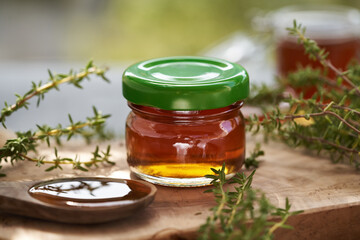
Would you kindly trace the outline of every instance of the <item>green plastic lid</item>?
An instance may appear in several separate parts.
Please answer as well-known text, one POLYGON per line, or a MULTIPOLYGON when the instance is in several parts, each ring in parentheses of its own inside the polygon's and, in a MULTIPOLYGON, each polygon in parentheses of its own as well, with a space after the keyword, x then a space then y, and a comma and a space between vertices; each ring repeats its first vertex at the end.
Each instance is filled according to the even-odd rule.
POLYGON ((244 99, 249 95, 249 79, 248 74, 242 66, 223 60, 211 58, 182 56, 180 57, 173 57, 153 59, 135 64, 126 69, 123 75, 123 96, 130 102, 135 104, 149 106, 167 110, 202 110, 219 108, 227 106, 244 99))

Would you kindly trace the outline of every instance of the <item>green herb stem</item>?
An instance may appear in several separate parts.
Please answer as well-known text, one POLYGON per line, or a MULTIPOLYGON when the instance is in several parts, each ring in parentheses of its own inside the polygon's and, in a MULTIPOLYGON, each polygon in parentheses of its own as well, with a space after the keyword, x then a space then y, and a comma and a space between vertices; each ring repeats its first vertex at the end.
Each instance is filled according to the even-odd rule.
POLYGON ((233 223, 233 221, 237 211, 237 209, 240 205, 241 201, 243 201, 244 191, 245 191, 244 186, 244 184, 241 189, 241 191, 237 197, 237 199, 233 207, 232 208, 230 216, 228 221, 226 225, 228 227, 230 227, 233 223))
MULTIPOLYGON (((52 128, 46 125, 42 126, 37 125, 38 131, 34 132, 30 130, 25 132, 16 132, 17 138, 7 140, 4 146, 0 147, 0 165, 2 161, 6 162, 10 161, 12 164, 19 160, 27 160, 35 162, 40 166, 46 163, 53 163, 54 165, 46 169, 47 172, 57 168, 62 169, 61 164, 73 164, 73 168, 87 171, 87 168, 102 162, 115 164, 109 160, 110 154, 110 145, 106 152, 99 152, 98 146, 93 154, 91 161, 81 162, 75 156, 75 159, 58 157, 57 148, 54 148, 56 158, 50 161, 43 158, 36 159, 27 155, 29 151, 36 151, 38 141, 46 141, 50 148, 50 138, 55 139, 57 144, 61 144, 61 136, 66 135, 68 141, 75 135, 82 135, 88 143, 92 137, 98 136, 102 139, 110 139, 104 130, 104 124, 110 115, 103 115, 93 106, 94 117, 88 117, 86 121, 82 122, 74 122, 69 114, 70 125, 64 128, 59 124, 56 128, 52 128)), ((40 84, 32 83, 32 89, 23 96, 15 95, 18 97, 15 104, 9 106, 5 101, 5 107, 1 110, 0 121, 5 128, 5 119, 21 107, 27 108, 28 101, 36 95, 38 98, 38 106, 40 101, 44 99, 44 94, 51 89, 58 89, 58 85, 66 83, 73 84, 75 87, 82 88, 80 84, 83 79, 87 79, 90 74, 95 74, 108 82, 104 74, 107 69, 102 69, 95 66, 91 60, 82 71, 76 74, 72 70, 67 74, 58 74, 54 75, 48 70, 50 81, 44 85, 40 84)), ((0 176, 6 176, 1 173, 0 176)))
POLYGON ((8 117, 14 112, 19 109, 23 107, 27 108, 28 101, 33 97, 38 96, 38 104, 39 106, 40 100, 44 98, 44 94, 51 89, 58 89, 58 85, 66 83, 70 83, 79 88, 82 88, 80 83, 83 79, 88 78, 89 75, 94 74, 101 77, 104 80, 108 82, 108 79, 104 75, 107 70, 106 68, 102 69, 94 66, 92 61, 90 61, 84 70, 76 74, 74 74, 71 70, 69 74, 59 74, 53 75, 49 70, 49 82, 41 86, 41 81, 38 85, 33 82, 33 88, 23 96, 15 95, 18 97, 15 103, 9 106, 5 101, 5 106, 2 110, 0 116, 0 121, 6 129, 5 121, 6 117, 8 117))
POLYGON ((276 223, 268 230, 267 234, 266 234, 269 239, 271 239, 271 237, 277 229, 282 228, 280 227, 284 226, 288 219, 291 214, 289 213, 286 214, 286 215, 282 217, 281 221, 280 221, 276 223))
POLYGON ((304 32, 305 34, 305 28, 303 28, 301 24, 296 24, 298 23, 294 20, 293 24, 293 28, 288 28, 290 34, 297 36, 299 42, 303 44, 307 53, 308 53, 310 57, 314 57, 316 59, 325 67, 329 68, 335 73, 337 77, 340 77, 356 91, 357 95, 360 95, 360 91, 358 86, 357 86, 346 76, 345 72, 341 71, 332 64, 330 60, 327 59, 328 53, 325 53, 325 50, 319 48, 316 42, 306 37, 305 38, 304 32))

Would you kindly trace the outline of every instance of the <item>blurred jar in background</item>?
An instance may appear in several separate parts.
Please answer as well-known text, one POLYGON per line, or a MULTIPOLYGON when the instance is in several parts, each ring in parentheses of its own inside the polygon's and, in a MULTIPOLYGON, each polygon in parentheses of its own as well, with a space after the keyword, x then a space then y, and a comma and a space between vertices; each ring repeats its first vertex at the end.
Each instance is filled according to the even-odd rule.
MULTIPOLYGON (((288 73, 296 71, 300 67, 310 66, 313 68, 321 68, 322 66, 316 61, 310 60, 306 54, 302 45, 298 43, 296 37, 289 35, 286 27, 292 27, 294 18, 299 23, 306 27, 306 31, 305 36, 316 41, 320 47, 325 48, 329 54, 328 58, 334 66, 340 69, 345 70, 350 61, 354 59, 360 60, 360 12, 356 9, 339 6, 294 6, 281 9, 271 14, 270 20, 274 33, 276 41, 276 55, 277 73, 281 76, 286 76, 288 73)), ((317 89, 311 88, 305 89, 295 89, 297 93, 304 91, 304 98, 310 98, 317 89)), ((328 78, 335 79, 335 73, 329 70, 328 78)))

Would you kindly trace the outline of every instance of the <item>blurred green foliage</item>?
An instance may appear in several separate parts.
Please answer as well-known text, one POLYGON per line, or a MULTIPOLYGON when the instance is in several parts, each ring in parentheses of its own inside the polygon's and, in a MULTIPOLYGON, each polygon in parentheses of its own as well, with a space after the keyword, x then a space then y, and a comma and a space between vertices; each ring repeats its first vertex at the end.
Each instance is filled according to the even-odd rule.
POLYGON ((4 40, 0 40, 4 51, 11 48, 3 58, 25 59, 48 58, 76 60, 90 59, 119 61, 126 60, 135 60, 172 55, 196 55, 201 51, 219 42, 224 38, 235 31, 240 30, 248 32, 252 31, 252 18, 291 4, 340 4, 360 8, 360 0, 260 0, 128 0, 68 0, 58 1, 36 0, 29 1, 17 0, 8 1, 0 0, 0 31, 3 25, 4 40))
POLYGON ((251 20, 254 16, 291 4, 315 3, 320 4, 343 4, 357 7, 360 6, 359 1, 317 0, 294 1, 282 0, 271 1, 265 0, 193 0, 121 0, 119 1, 110 1, 102 19, 100 31, 97 35, 96 47, 100 50, 96 52, 96 58, 102 58, 118 60, 129 59, 140 59, 172 55, 193 55, 221 40, 228 35, 237 30, 250 31, 252 27, 251 20))

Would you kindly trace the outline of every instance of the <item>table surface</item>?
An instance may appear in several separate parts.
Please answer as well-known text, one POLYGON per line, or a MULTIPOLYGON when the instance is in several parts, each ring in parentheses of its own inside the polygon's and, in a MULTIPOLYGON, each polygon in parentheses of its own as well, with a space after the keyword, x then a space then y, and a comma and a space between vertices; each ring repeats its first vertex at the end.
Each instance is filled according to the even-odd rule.
MULTIPOLYGON (((292 210, 304 210, 303 214, 290 218, 289 223, 295 226, 295 230, 281 230, 277 232, 276 239, 360 239, 360 183, 359 172, 350 166, 342 164, 332 164, 330 160, 325 157, 312 156, 304 150, 294 150, 279 143, 271 142, 262 146, 266 153, 254 177, 253 187, 262 190, 274 205, 283 207, 287 196, 292 204, 292 210)), ((176 239, 179 235, 185 239, 194 239, 199 226, 205 222, 210 213, 209 208, 215 205, 214 199, 211 193, 203 193, 208 187, 194 188, 174 188, 157 186, 158 191, 154 202, 147 208, 126 219, 107 223, 92 225, 82 225, 64 224, 0 213, 0 238, 11 239, 90 239, 176 239)), ((99 176, 121 178, 136 178, 129 172, 126 162, 126 155, 123 141, 112 142, 112 156, 117 165, 111 166, 102 166, 86 173, 71 169, 71 166, 66 166, 63 171, 57 170, 50 172, 45 172, 46 166, 37 167, 31 162, 20 162, 12 166, 7 165, 1 170, 8 175, 0 181, 27 181, 79 176, 99 176)), ((83 159, 88 159, 95 146, 75 145, 67 145, 58 151, 62 157, 78 155, 83 159)), ((251 150, 254 145, 254 140, 249 137, 247 149, 251 150)), ((50 154, 53 150, 43 149, 40 154, 50 154)))

